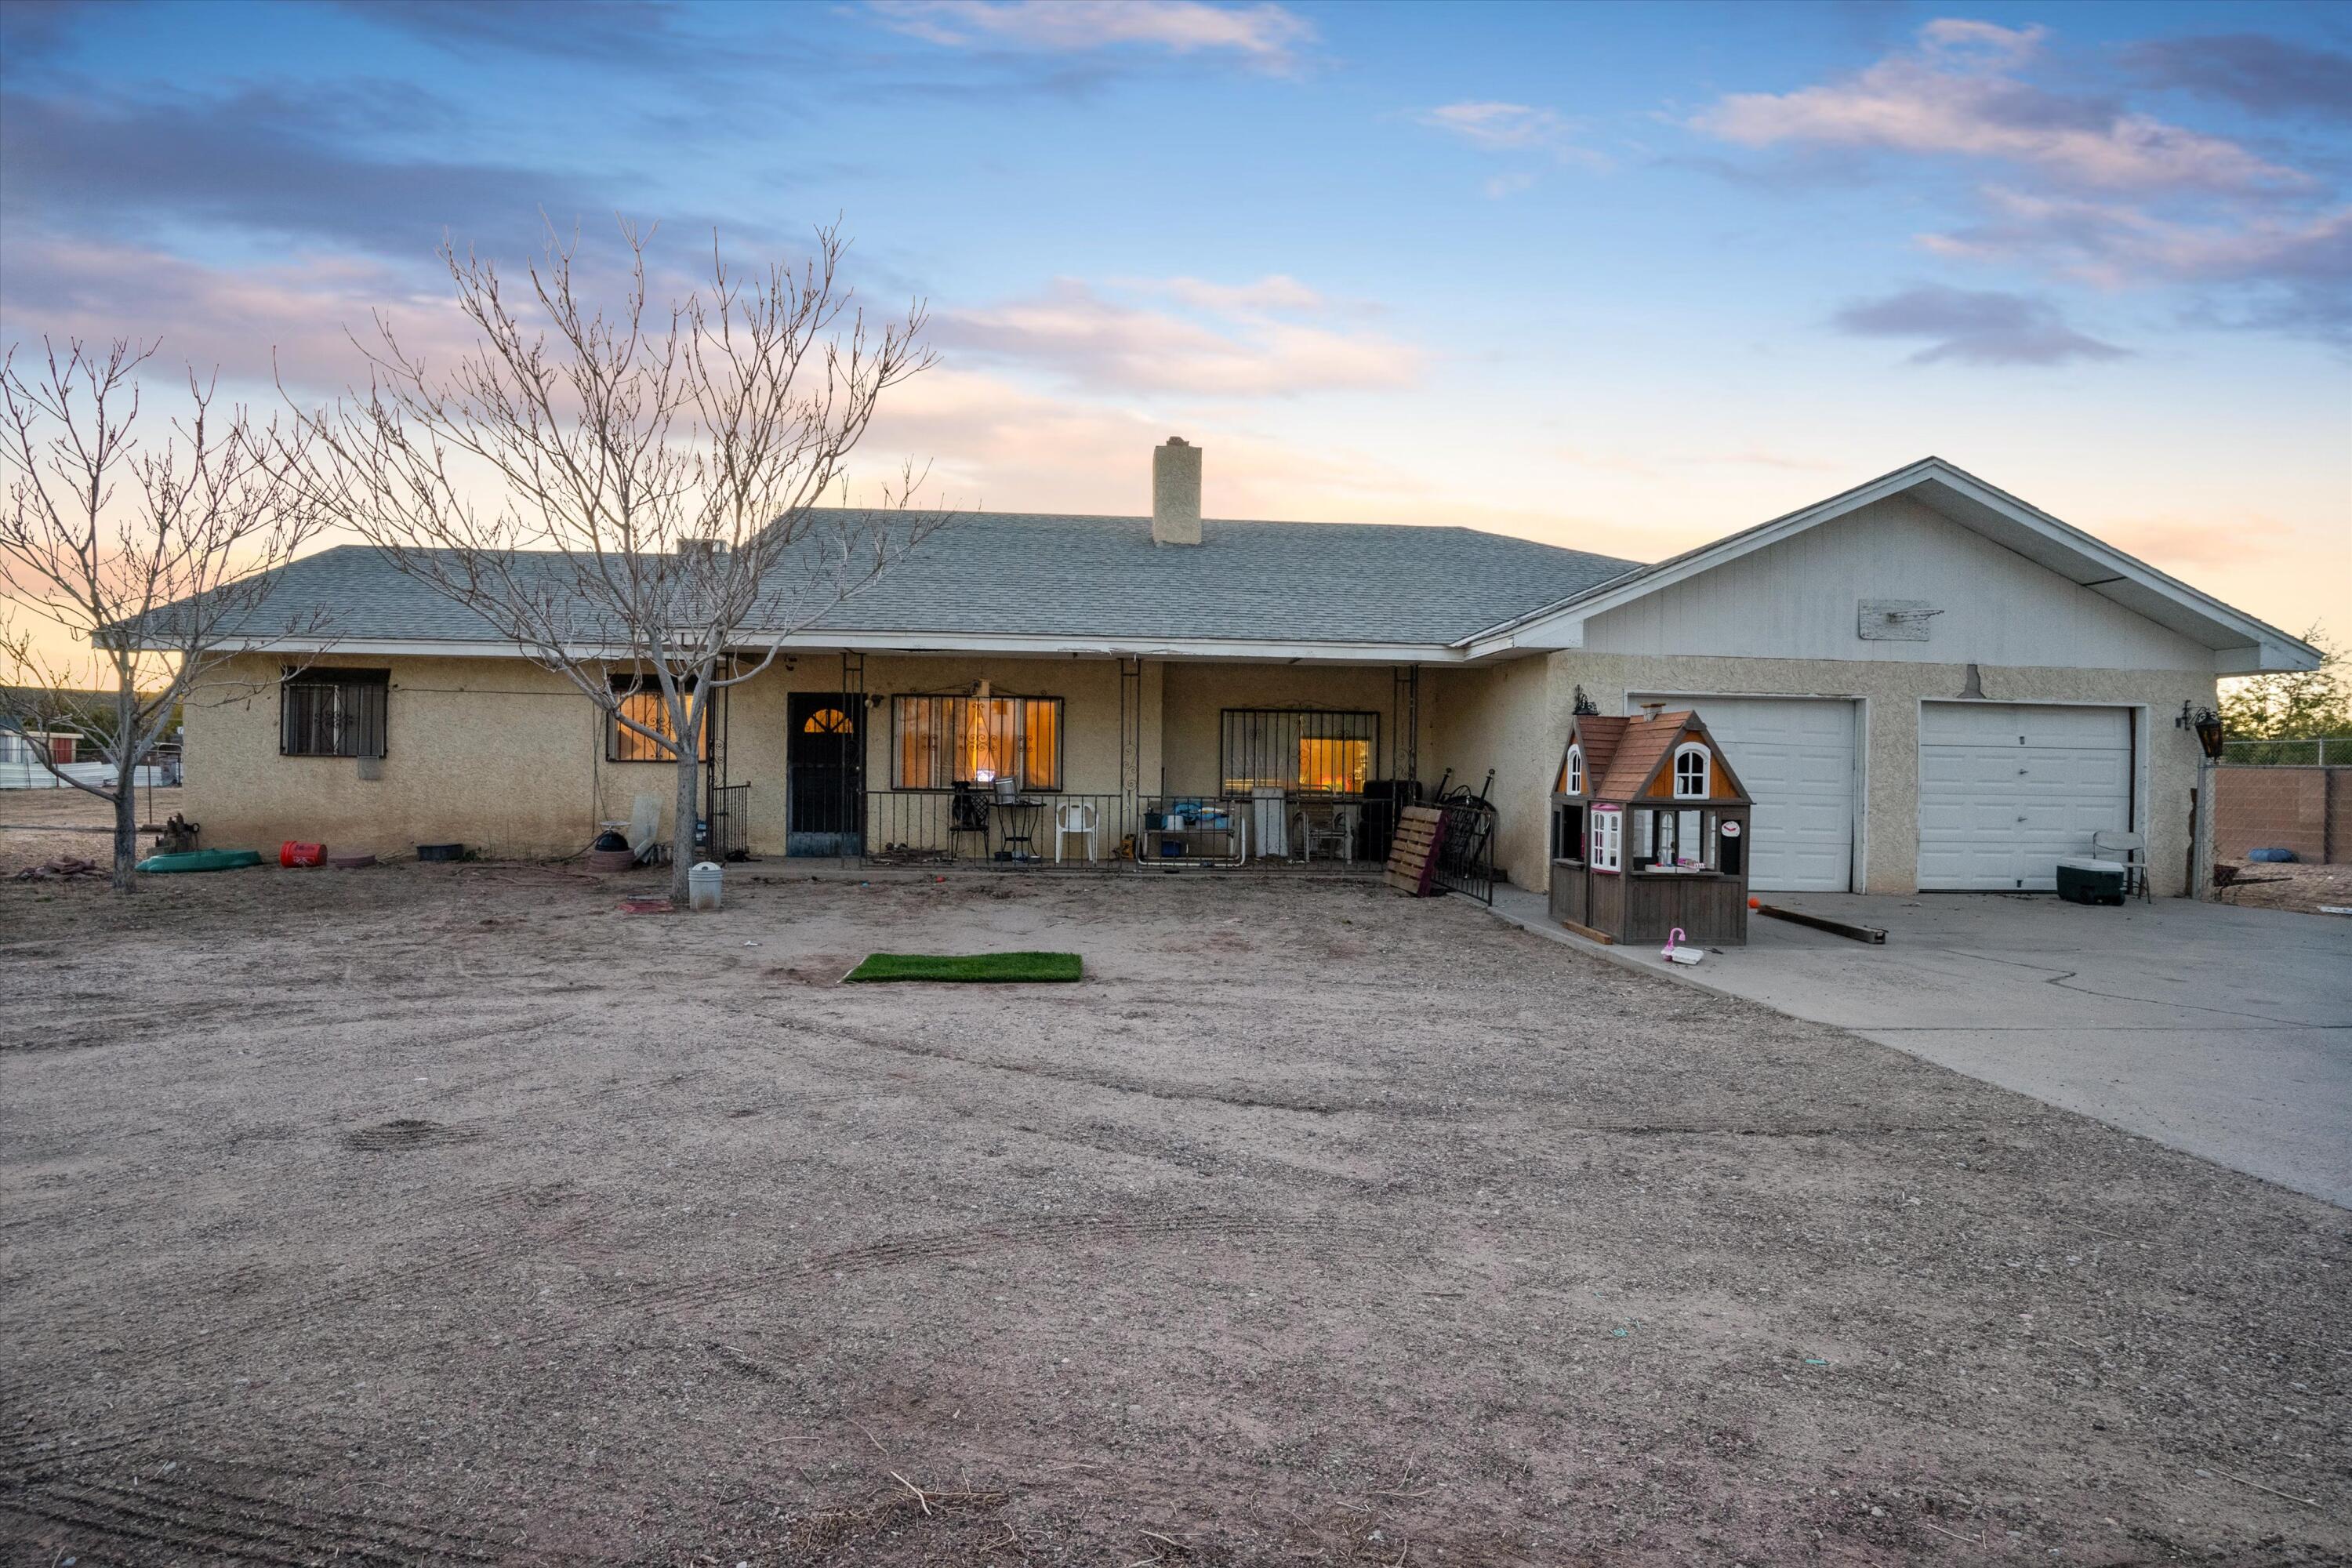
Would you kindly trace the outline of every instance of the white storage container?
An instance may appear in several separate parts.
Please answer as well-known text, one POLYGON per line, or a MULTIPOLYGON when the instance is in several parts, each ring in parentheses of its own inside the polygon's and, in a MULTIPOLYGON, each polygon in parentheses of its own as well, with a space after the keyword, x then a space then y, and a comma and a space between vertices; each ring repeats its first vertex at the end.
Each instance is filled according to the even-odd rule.
POLYGON ((689 886, 690 906, 693 910, 716 910, 721 908, 723 870, 721 865, 705 860, 689 868, 689 886))

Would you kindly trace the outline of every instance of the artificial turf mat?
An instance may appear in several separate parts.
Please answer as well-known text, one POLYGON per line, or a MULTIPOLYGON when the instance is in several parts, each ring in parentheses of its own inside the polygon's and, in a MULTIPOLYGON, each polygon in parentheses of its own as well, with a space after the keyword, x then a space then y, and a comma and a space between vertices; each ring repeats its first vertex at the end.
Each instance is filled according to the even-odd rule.
POLYGON ((871 954, 845 978, 849 983, 918 981, 964 983, 1067 983, 1081 980, 1082 968, 1079 955, 1066 952, 1014 952, 971 955, 871 954))

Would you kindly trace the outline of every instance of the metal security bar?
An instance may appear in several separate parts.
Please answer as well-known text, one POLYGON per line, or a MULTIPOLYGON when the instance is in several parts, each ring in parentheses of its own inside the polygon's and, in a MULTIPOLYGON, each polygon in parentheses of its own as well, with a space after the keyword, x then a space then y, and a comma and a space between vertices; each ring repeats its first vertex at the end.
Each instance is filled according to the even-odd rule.
POLYGON ((1223 793, 1244 797, 1261 788, 1280 788, 1290 793, 1358 795, 1364 791, 1379 752, 1379 714, 1370 711, 1343 711, 1228 709, 1222 711, 1221 763, 1223 793))
POLYGON ((698 847, 713 859, 729 862, 748 859, 748 798, 750 784, 718 785, 709 789, 707 814, 707 844, 698 847))
POLYGON ((1445 815, 1433 880, 1445 890, 1471 897, 1491 906, 1494 900, 1493 848, 1497 816, 1491 806, 1451 804, 1439 807, 1445 815))
POLYGON ((1138 801, 1121 794, 1028 793, 960 786, 950 790, 878 791, 866 794, 864 810, 866 858, 877 864, 910 865, 980 864, 1003 868, 1116 868, 1136 829, 1138 801))
POLYGON ((1063 699, 1052 698, 898 695, 892 699, 892 784, 898 790, 940 790, 965 784, 987 784, 1001 776, 1012 776, 1025 789, 1057 790, 1062 781, 1063 699))
POLYGON ((294 756, 381 757, 386 754, 389 670, 313 670, 285 678, 281 687, 281 754, 294 756))

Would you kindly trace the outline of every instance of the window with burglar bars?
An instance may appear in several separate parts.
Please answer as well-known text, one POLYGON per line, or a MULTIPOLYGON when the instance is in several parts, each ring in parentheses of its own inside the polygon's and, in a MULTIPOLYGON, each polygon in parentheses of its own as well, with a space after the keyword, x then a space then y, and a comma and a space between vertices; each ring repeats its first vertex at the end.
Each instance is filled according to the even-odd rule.
POLYGON ((287 669, 281 679, 281 754, 290 756, 381 757, 386 754, 389 669, 287 669))
MULTIPOLYGON (((615 712, 606 715, 606 760, 616 763, 676 762, 675 731, 668 705, 656 677, 624 675, 611 678, 611 686, 616 699, 615 712), (625 717, 656 731, 663 739, 656 741, 620 721, 625 717)), ((706 714, 702 736, 702 761, 711 760, 710 720, 706 714)), ((684 690, 690 694, 696 686, 690 678, 684 682, 684 690)))
POLYGON ((1024 790, 1058 791, 1062 786, 1063 700, 1055 698, 899 696, 893 698, 893 788, 907 790, 949 790, 958 785, 986 784, 1009 774, 1024 790))
POLYGON ((1224 710, 1223 715, 1221 745, 1223 788, 1227 795, 1246 795, 1258 788, 1276 787, 1297 793, 1360 794, 1365 789, 1378 748, 1379 717, 1375 712, 1259 710, 1224 710))

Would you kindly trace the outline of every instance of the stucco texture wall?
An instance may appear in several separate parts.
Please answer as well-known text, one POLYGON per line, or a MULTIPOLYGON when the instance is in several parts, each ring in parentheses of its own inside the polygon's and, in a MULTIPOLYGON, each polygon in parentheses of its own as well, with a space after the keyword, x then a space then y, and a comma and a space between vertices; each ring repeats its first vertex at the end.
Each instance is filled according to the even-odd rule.
MULTIPOLYGON (((1866 892, 1907 893, 1916 889, 1920 702, 1957 699, 1969 680, 1967 665, 1612 655, 1580 650, 1442 677, 1441 756, 1461 774, 1477 778, 1488 765, 1497 768, 1498 862, 1520 886, 1549 886, 1545 816, 1549 793, 1579 684, 1604 713, 1627 713, 1629 696, 1648 691, 1859 699, 1864 780, 1863 880, 1866 892), (1539 679, 1521 672, 1540 666, 1539 679)), ((2191 671, 1978 667, 1983 699, 1994 702, 2051 701, 2143 707, 2137 826, 2148 837, 2152 888, 2161 895, 2185 892, 2190 805, 2199 753, 2196 739, 2169 722, 2183 702, 2213 706, 2215 679, 2191 671)), ((1690 703, 1704 716, 1704 700, 1690 703)))
MULTIPOLYGON (((1394 667, 1386 664, 1339 666, 1233 664, 1203 661, 1167 663, 1160 714, 1165 794, 1212 795, 1222 787, 1221 730, 1225 709, 1313 709, 1373 712, 1379 715, 1379 744, 1371 765, 1373 778, 1391 777, 1401 716, 1395 707, 1394 667)), ((1425 742, 1429 731, 1425 687, 1422 731, 1425 742)), ((1147 784, 1160 775, 1146 772, 1147 784)))
MULTIPOLYGON (((584 847, 600 815, 626 816, 632 787, 594 765, 602 754, 601 731, 593 704, 560 678, 517 659, 319 658, 313 668, 390 668, 386 750, 378 780, 362 779, 355 759, 279 756, 278 657, 255 654, 224 663, 185 708, 186 815, 202 825, 206 846, 270 849, 288 837, 325 842, 335 852, 406 853, 417 843, 461 841, 501 855, 536 857, 572 853, 584 847)), ((647 786, 669 794, 666 775, 647 786)))
MULTIPOLYGON (((212 845, 269 847, 289 837, 325 841, 335 849, 404 855, 419 842, 459 841, 496 857, 548 858, 578 852, 602 820, 625 820, 637 794, 658 797, 667 836, 675 774, 667 763, 607 762, 602 719, 593 704, 561 678, 516 658, 321 658, 315 666, 390 669, 386 752, 378 780, 362 780, 355 759, 279 756, 278 658, 252 656, 226 664, 187 715, 188 808, 212 845)), ((1381 773, 1390 765, 1395 719, 1391 668, 1144 663, 1139 672, 1139 779, 1142 791, 1209 794, 1219 787, 1219 720, 1224 708, 1366 709, 1381 714, 1381 773)), ((983 678, 995 694, 1062 699, 1064 791, 1110 795, 1119 790, 1120 665, 1105 658, 867 655, 864 668, 867 787, 886 791, 894 784, 893 697, 969 694, 983 678)), ((843 689, 842 661, 836 654, 788 658, 727 693, 726 782, 747 784, 747 842, 756 854, 780 854, 784 847, 790 695, 843 689)))

